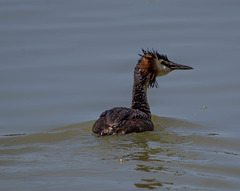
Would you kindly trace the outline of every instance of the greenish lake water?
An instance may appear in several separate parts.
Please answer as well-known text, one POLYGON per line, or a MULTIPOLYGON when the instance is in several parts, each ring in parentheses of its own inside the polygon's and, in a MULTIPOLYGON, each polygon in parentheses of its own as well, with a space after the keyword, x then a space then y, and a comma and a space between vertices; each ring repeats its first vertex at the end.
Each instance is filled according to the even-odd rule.
POLYGON ((240 99, 240 78, 239 74, 240 46, 240 2, 234 0, 226 1, 188 1, 145 0, 137 1, 73 1, 44 1, 16 0, 10 1, 2 0, 0 4, 0 87, 0 190, 48 191, 83 190, 91 191, 98 190, 113 191, 151 190, 190 191, 238 191, 240 186, 240 130, 239 125, 240 99), (94 122, 104 110, 118 106, 129 107, 131 103, 131 94, 133 79, 133 71, 142 48, 154 48, 162 54, 167 54, 170 60, 193 67, 192 71, 175 71, 166 76, 158 79, 159 88, 148 89, 148 98, 156 131, 143 133, 102 137, 92 134, 91 129, 94 122))

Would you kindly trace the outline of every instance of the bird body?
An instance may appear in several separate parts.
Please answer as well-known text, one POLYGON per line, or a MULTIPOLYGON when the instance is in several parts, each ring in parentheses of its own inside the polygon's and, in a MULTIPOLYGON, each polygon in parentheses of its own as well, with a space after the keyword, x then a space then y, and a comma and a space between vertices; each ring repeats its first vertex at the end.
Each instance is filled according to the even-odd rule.
POLYGON ((122 107, 115 107, 115 108, 108 110, 104 111, 100 116, 100 117, 95 123, 93 127, 93 132, 98 133, 101 135, 107 135, 119 133, 125 134, 127 133, 136 132, 151 131, 155 128, 151 120, 148 115, 141 111, 137 109, 126 108, 122 107))
POLYGON ((134 81, 132 95, 132 104, 131 108, 117 107, 103 112, 93 126, 92 131, 100 135, 110 135, 120 133, 124 134, 129 133, 135 132, 154 131, 154 126, 151 120, 151 114, 149 105, 147 99, 147 88, 150 87, 158 86, 156 78, 167 74, 173 70, 188 70, 193 68, 188 66, 177 64, 168 60, 167 56, 161 55, 156 51, 152 50, 153 51, 146 51, 142 49, 143 54, 139 60, 135 68, 134 73, 134 81))

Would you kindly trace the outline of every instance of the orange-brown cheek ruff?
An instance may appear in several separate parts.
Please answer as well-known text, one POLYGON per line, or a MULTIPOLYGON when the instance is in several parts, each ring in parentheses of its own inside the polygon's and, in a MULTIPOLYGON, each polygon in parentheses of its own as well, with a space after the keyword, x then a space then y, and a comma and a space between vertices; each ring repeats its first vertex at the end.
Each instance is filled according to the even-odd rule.
POLYGON ((147 87, 152 87, 157 86, 156 77, 165 75, 171 71, 177 69, 193 69, 190 67, 176 64, 168 60, 168 58, 164 55, 160 55, 157 51, 151 50, 153 51, 146 51, 142 49, 143 54, 137 64, 134 71, 134 81, 132 93, 132 104, 131 108, 117 107, 106 111, 102 113, 97 121, 93 125, 92 131, 100 135, 111 135, 119 133, 123 134, 135 132, 154 131, 154 126, 151 120, 151 114, 149 105, 147 99, 147 87))
POLYGON ((150 55, 151 54, 147 54, 143 56, 142 57, 139 61, 139 72, 142 74, 143 78, 146 78, 146 80, 150 87, 158 86, 156 81, 156 77, 158 76, 159 71, 158 67, 156 63, 157 63, 157 59, 150 55))

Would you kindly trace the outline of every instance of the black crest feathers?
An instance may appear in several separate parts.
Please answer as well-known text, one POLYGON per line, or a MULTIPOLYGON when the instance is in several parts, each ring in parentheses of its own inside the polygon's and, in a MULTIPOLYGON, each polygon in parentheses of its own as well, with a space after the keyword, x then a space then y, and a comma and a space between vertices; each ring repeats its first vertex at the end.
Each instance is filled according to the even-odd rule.
POLYGON ((160 54, 155 50, 154 49, 150 50, 148 49, 146 50, 142 49, 143 55, 139 54, 139 56, 148 58, 149 59, 154 58, 160 60, 158 59, 162 59, 168 61, 169 61, 168 57, 166 55, 160 54))

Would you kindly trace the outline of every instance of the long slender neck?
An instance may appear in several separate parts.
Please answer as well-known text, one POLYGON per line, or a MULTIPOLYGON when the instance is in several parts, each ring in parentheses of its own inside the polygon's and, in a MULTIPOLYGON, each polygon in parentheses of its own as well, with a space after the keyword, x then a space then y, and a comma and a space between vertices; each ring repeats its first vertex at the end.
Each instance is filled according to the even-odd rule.
POLYGON ((133 109, 137 109, 147 114, 149 118, 151 118, 151 114, 149 105, 147 99, 147 91, 148 83, 149 83, 141 74, 139 70, 139 65, 137 65, 134 72, 134 80, 132 96, 132 104, 131 108, 133 109))

